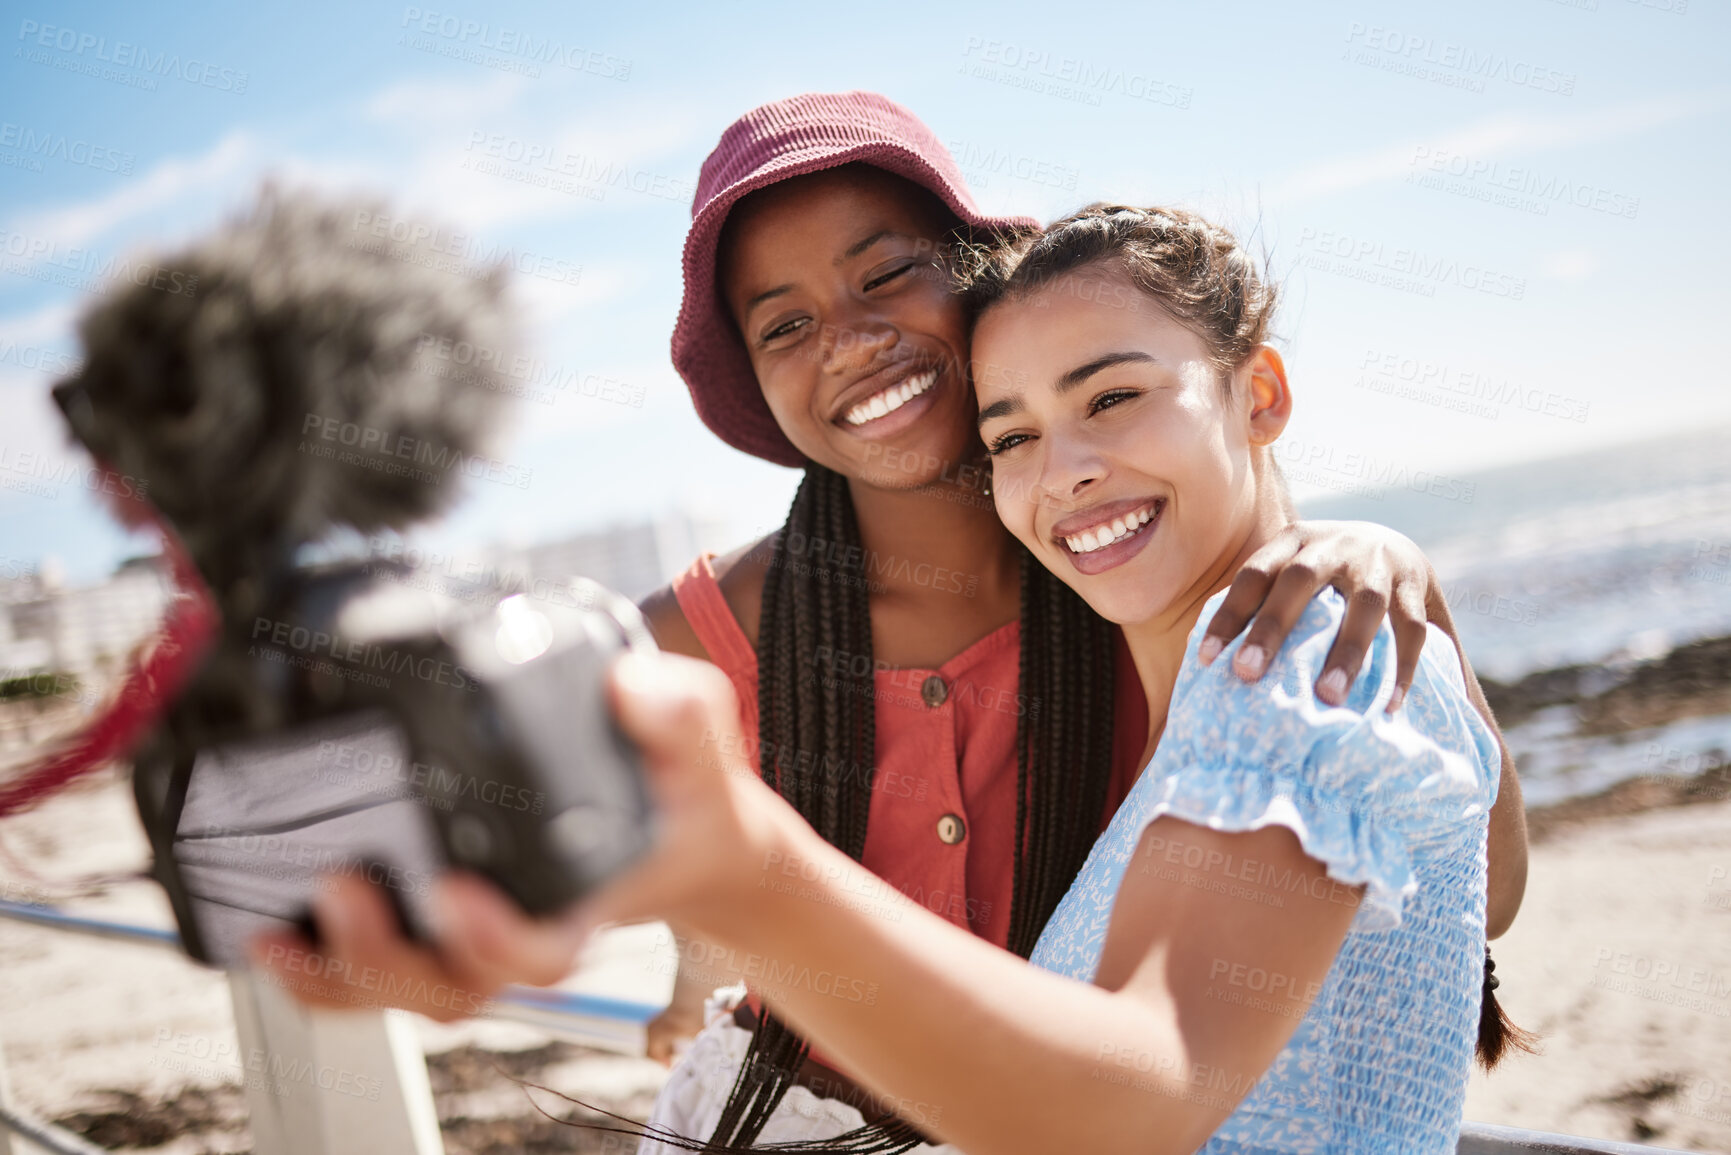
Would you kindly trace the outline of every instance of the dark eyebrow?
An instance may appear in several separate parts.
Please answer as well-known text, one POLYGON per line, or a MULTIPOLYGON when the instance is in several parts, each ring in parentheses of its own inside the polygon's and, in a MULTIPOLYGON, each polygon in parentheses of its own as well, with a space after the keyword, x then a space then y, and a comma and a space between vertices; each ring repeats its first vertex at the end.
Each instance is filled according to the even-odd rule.
POLYGON ((982 427, 989 421, 1000 417, 1007 416, 1020 411, 1024 408, 1020 395, 1016 395, 995 402, 981 410, 978 417, 977 426, 982 427))
MULTIPOLYGON (((1057 380, 1054 391, 1062 395, 1080 386, 1090 377, 1108 368, 1127 363, 1157 363, 1157 359, 1146 353, 1135 351, 1124 351, 1104 355, 1071 370, 1057 380)), ((993 403, 983 408, 979 414, 977 425, 981 427, 990 420, 1016 413, 1024 408, 1020 394, 993 403)))
POLYGON ((841 263, 859 256, 879 241, 889 237, 905 235, 899 233, 892 229, 886 228, 877 231, 858 241, 847 249, 834 263, 839 266, 841 263))
MULTIPOLYGON (((837 266, 862 254, 873 245, 887 237, 904 235, 886 227, 868 235, 851 246, 833 262, 837 266)), ((765 301, 791 292, 794 286, 790 283, 769 289, 750 298, 744 305, 743 313, 748 315, 754 308, 765 301)))
POLYGON ((1081 385, 1089 378, 1097 373, 1121 364, 1132 363, 1155 363, 1156 359, 1149 354, 1137 351, 1124 351, 1104 355, 1071 370, 1058 379, 1055 385, 1055 391, 1061 395, 1081 385))
POLYGON ((749 315, 754 308, 765 301, 791 292, 794 287, 790 282, 767 290, 752 297, 746 302, 742 311, 742 315, 749 315))

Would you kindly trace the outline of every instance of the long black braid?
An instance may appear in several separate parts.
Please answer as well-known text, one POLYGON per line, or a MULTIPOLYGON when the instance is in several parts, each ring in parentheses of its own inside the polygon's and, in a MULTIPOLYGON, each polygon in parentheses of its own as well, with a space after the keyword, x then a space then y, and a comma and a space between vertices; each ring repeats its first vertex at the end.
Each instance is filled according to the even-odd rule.
MULTIPOLYGON (((858 860, 864 850, 875 754, 874 663, 852 661, 818 671, 819 653, 871 656, 871 620, 865 572, 801 558, 800 543, 834 542, 826 557, 864 558, 847 478, 812 464, 774 541, 763 588, 758 644, 760 771, 824 838, 858 860)), ((1083 863, 1104 814, 1112 766, 1115 666, 1112 627, 1024 550, 1021 559, 1020 691, 1024 702, 1017 735, 1017 834, 1008 947, 1024 958, 1030 954, 1047 920, 1083 863)), ((705 1152, 749 1151, 790 1086, 810 1047, 783 1022, 761 1014, 743 1064, 705 1152)), ((927 1140, 912 1124, 890 1114, 834 1139, 775 1145, 776 1149, 894 1155, 927 1140)))

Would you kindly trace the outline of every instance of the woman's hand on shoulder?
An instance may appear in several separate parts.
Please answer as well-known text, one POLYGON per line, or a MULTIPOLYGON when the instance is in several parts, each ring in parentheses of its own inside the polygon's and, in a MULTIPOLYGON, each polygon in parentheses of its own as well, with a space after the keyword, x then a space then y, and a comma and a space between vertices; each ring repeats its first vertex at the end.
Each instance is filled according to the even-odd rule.
POLYGON ((1387 709, 1396 710, 1412 684, 1426 639, 1427 604, 1438 583, 1434 572, 1423 552, 1406 536, 1372 522, 1295 522, 1254 553, 1237 574, 1223 602, 1207 627, 1199 656, 1209 665, 1228 643, 1249 628, 1232 668, 1246 682, 1259 679, 1315 595, 1329 585, 1342 592, 1348 610, 1316 684, 1317 697, 1335 706, 1344 702, 1385 617, 1391 622, 1396 644, 1396 689, 1387 709))

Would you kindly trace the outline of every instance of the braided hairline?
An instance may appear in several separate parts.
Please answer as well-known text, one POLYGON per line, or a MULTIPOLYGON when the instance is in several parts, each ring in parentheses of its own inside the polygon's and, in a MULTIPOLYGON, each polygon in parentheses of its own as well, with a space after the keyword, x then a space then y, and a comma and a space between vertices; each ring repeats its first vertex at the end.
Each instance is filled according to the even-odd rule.
POLYGON ((1185 209, 1165 207, 1144 208, 1099 202, 1057 220, 1040 234, 1015 238, 995 246, 975 246, 965 251, 959 264, 964 291, 976 317, 998 301, 1023 298, 1092 265, 1113 261, 1138 288, 1205 339, 1215 366, 1224 374, 1238 368, 1267 337, 1279 293, 1231 232, 1185 209))

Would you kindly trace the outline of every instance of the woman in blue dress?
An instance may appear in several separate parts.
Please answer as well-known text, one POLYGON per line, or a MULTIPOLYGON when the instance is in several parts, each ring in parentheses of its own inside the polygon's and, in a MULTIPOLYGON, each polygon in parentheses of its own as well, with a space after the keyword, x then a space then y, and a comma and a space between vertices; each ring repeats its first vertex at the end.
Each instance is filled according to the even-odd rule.
POLYGON ((1290 521, 1270 452, 1291 414, 1292 394, 1280 356, 1265 343, 1275 294, 1230 233, 1184 211, 1096 205, 976 262, 973 373, 998 510, 1012 532, 1104 616, 1123 625, 1155 721, 1145 769, 1025 963, 899 897, 818 836, 746 766, 714 771, 736 715, 726 680, 708 667, 666 656, 624 661, 613 686, 623 726, 646 750, 665 825, 660 850, 585 907, 588 920, 668 916, 755 960, 766 1001, 887 1102, 915 1106, 925 1133, 971 1155, 1020 1152, 1448 1152, 1454 1150, 1481 1011, 1487 816, 1498 792, 1498 745, 1467 697, 1454 647, 1434 629, 1409 694, 1397 695, 1392 636, 1385 624, 1343 706, 1327 705, 1313 686, 1347 605, 1330 589, 1317 596, 1277 654, 1203 644, 1202 622, 1247 556, 1290 521))

